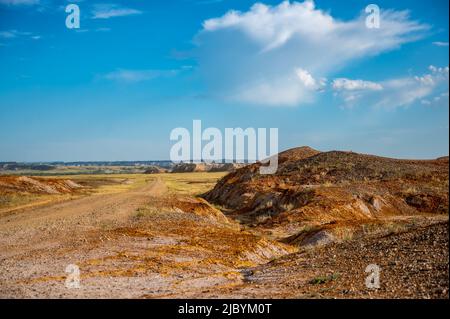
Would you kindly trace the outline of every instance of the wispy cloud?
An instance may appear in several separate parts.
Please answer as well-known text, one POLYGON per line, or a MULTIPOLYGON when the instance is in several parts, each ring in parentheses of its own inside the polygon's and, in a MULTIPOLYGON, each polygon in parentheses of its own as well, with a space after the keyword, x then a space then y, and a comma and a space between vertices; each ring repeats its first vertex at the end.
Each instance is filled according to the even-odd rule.
POLYGON ((168 77, 177 75, 181 71, 177 70, 156 70, 152 69, 146 70, 135 70, 123 69, 119 69, 112 72, 97 76, 99 78, 104 79, 112 81, 127 83, 134 83, 146 81, 157 78, 162 77, 168 77))
POLYGON ((334 90, 340 91, 344 90, 349 91, 370 90, 381 90, 384 88, 379 83, 371 82, 372 81, 357 80, 353 80, 345 78, 340 78, 333 80, 332 86, 334 90))
POLYGON ((16 34, 14 32, 8 31, 0 31, 0 37, 3 38, 12 38, 16 37, 16 34))
POLYGON ((438 41, 431 43, 436 46, 443 47, 447 47, 449 46, 449 42, 445 42, 438 41))
POLYGON ((39 4, 40 2, 40 0, 0 0, 0 4, 11 5, 32 5, 39 4))
POLYGON ((32 38, 38 35, 34 35, 30 32, 23 32, 16 30, 7 30, 5 31, 0 31, 0 38, 7 39, 11 39, 24 36, 28 36, 32 38))
POLYGON ((34 34, 31 32, 24 32, 16 30, 3 30, 5 31, 0 31, 0 40, 4 41, 0 45, 3 47, 13 45, 18 41, 20 41, 20 39, 31 40, 29 39, 34 40, 36 41, 41 39, 43 37, 40 35, 34 34))
POLYGON ((123 7, 120 6, 115 4, 95 4, 92 13, 92 18, 95 19, 107 19, 115 17, 125 16, 136 15, 142 14, 142 11, 135 9, 123 7))
POLYGON ((437 95, 429 99, 423 99, 421 102, 422 105, 431 106, 433 106, 441 104, 443 101, 445 105, 448 105, 449 97, 449 93, 448 91, 437 95))
POLYGON ((343 100, 343 107, 350 108, 360 105, 387 108, 393 108, 411 105, 412 103, 420 101, 425 105, 431 104, 431 101, 438 102, 445 97, 446 92, 448 92, 449 74, 449 67, 441 67, 429 66, 429 72, 424 75, 390 79, 377 83, 366 81, 356 80, 348 80, 343 84, 338 86, 337 90, 334 84, 333 87, 336 91, 335 95, 343 100), (436 96, 431 100, 426 99, 430 96, 436 96))

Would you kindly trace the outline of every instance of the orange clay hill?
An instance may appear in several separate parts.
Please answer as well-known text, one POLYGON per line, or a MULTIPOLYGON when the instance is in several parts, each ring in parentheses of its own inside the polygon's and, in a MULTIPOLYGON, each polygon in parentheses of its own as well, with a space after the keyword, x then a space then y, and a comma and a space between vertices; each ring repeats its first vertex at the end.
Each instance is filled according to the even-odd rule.
POLYGON ((320 152, 309 147, 299 147, 279 153, 279 166, 275 175, 259 175, 260 163, 249 165, 227 175, 218 182, 215 187, 202 196, 211 203, 222 206, 229 216, 254 229, 269 234, 275 238, 291 244, 302 245, 326 243, 347 237, 366 236, 369 232, 381 229, 386 230, 383 226, 408 222, 433 218, 447 218, 448 214, 449 161, 447 156, 434 160, 404 160, 340 151, 320 152))

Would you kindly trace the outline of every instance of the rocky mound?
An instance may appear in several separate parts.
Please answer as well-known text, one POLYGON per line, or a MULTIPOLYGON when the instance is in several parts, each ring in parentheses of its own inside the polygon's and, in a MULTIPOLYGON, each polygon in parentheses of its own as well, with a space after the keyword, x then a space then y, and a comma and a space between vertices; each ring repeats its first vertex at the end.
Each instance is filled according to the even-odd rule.
POLYGON ((231 172, 235 171, 235 170, 243 167, 247 165, 246 164, 238 163, 225 163, 221 164, 209 164, 208 167, 208 171, 211 172, 231 172))
MULTIPOLYGON (((323 248, 304 251, 288 255, 268 263, 247 270, 246 282, 251 283, 252 287, 260 287, 260 289, 251 289, 251 298, 318 298, 322 299, 341 298, 406 298, 421 299, 438 298, 449 299, 449 272, 448 263, 449 257, 448 222, 443 222, 408 231, 394 234, 380 238, 363 238, 359 240, 351 240, 340 243, 334 243, 323 248), (364 271, 371 264, 377 265, 381 268, 380 289, 368 289, 365 284, 368 273, 364 271)), ((235 293, 228 295, 249 297, 249 288, 242 285, 231 288, 235 293)))
POLYGON ((202 163, 181 163, 174 166, 171 171, 173 173, 199 172, 231 172, 236 170, 236 169, 244 167, 247 164, 231 163, 214 163, 210 164, 202 163))
POLYGON ((168 170, 157 166, 149 166, 149 168, 148 166, 144 172, 144 174, 153 174, 166 173, 167 171, 168 170))
POLYGON ((305 225, 322 225, 339 222, 351 223, 376 219, 380 216, 393 215, 411 215, 423 213, 435 213, 448 214, 448 157, 437 160, 401 160, 341 151, 320 152, 307 147, 301 147, 279 153, 279 166, 275 175, 259 175, 259 162, 237 170, 222 178, 213 189, 204 195, 205 200, 233 211, 233 216, 250 225, 261 225, 267 227, 284 226, 284 235, 294 235, 305 225))
POLYGON ((177 173, 196 172, 202 172, 206 171, 206 165, 202 163, 179 163, 181 164, 177 164, 172 168, 171 173, 177 173))
POLYGON ((78 189, 84 187, 76 183, 71 180, 57 179, 52 179, 32 177, 22 176, 0 176, 0 193, 21 193, 44 194, 58 194, 71 193, 78 189))

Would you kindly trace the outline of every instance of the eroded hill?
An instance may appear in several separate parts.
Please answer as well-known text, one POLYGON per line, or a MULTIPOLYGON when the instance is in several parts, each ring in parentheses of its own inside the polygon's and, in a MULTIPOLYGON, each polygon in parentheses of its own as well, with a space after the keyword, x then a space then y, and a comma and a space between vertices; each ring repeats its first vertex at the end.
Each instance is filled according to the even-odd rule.
POLYGON ((279 167, 275 175, 262 175, 258 173, 260 163, 247 166, 229 174, 219 181, 215 187, 204 195, 205 199, 230 211, 230 216, 249 226, 258 228, 269 233, 277 238, 290 243, 303 244, 332 241, 336 237, 342 238, 362 231, 361 225, 384 223, 393 218, 398 220, 403 216, 412 216, 428 214, 448 214, 448 157, 435 160, 401 160, 342 151, 320 152, 307 147, 299 147, 279 154, 279 167))

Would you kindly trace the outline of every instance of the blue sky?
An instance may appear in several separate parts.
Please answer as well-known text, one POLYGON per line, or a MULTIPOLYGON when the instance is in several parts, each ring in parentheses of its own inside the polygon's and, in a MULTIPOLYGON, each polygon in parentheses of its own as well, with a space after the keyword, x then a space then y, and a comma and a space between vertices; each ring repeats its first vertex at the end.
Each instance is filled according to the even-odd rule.
POLYGON ((346 150, 402 158, 432 158, 449 153, 448 92, 448 1, 374 1, 381 9, 380 29, 367 29, 364 8, 372 2, 357 0, 338 1, 322 0, 302 2, 211 0, 148 1, 139 0, 113 1, 0 0, 0 161, 47 161, 168 159, 171 145, 168 134, 176 127, 191 128, 193 119, 200 119, 204 128, 248 127, 279 128, 279 149, 308 145, 321 150, 346 150), (67 29, 65 5, 77 2, 81 13, 81 29, 67 29))

